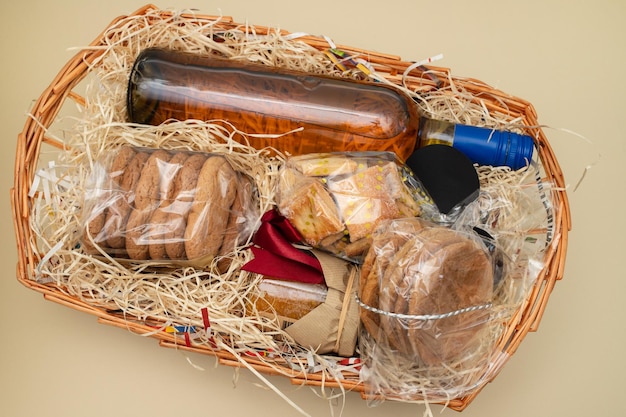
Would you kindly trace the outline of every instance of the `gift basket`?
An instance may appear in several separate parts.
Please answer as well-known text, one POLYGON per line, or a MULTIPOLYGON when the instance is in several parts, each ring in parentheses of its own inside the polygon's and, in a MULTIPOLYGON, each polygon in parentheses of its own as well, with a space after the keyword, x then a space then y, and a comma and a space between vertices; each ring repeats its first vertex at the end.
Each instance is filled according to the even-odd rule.
POLYGON ((223 365, 246 368, 270 385, 264 374, 285 376, 294 383, 341 393, 356 392, 373 404, 387 400, 441 404, 462 411, 497 374, 528 333, 537 329, 555 282, 562 278, 570 219, 562 173, 531 104, 473 79, 453 76, 450 70, 367 50, 334 44, 330 39, 234 22, 231 18, 147 7, 113 21, 92 44, 81 49, 66 65, 34 104, 18 140, 14 187, 11 192, 18 251, 18 281, 50 300, 97 317, 99 322, 155 338, 161 346, 212 355, 223 365), (463 135, 474 130, 485 137, 481 144, 464 144, 463 135), (483 160, 477 146, 488 147, 495 158, 483 160))

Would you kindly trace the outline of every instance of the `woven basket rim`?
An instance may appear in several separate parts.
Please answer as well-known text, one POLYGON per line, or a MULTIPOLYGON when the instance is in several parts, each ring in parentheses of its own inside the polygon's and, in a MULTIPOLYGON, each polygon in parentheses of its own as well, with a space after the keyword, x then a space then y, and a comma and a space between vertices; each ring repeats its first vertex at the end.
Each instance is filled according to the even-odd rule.
MULTIPOLYGON (((44 143, 62 148, 63 144, 45 136, 45 128, 51 125, 65 100, 69 97, 78 101, 82 99, 71 90, 88 74, 90 64, 104 52, 96 47, 102 45, 106 32, 127 17, 144 15, 150 12, 157 12, 167 15, 175 12, 160 9, 152 4, 147 4, 131 14, 117 17, 94 40, 89 46, 75 54, 58 73, 35 103, 22 131, 18 136, 14 174, 14 184, 10 191, 18 254, 17 279, 26 287, 43 294, 46 299, 97 317, 99 323, 120 327, 141 334, 151 333, 163 347, 177 348, 217 356, 221 364, 238 367, 243 365, 228 353, 180 345, 175 336, 161 332, 155 335, 152 328, 136 324, 129 325, 122 317, 116 316, 65 294, 61 289, 49 284, 41 284, 32 279, 38 260, 42 257, 37 252, 36 244, 29 225, 29 214, 31 202, 29 192, 36 170, 41 147, 44 143)), ((519 309, 502 339, 501 346, 506 361, 516 350, 528 332, 536 332, 555 283, 563 277, 568 233, 571 228, 571 217, 564 179, 559 164, 544 132, 540 129, 535 129, 535 146, 549 181, 556 185, 553 194, 554 208, 556 215, 554 221, 556 239, 547 252, 545 265, 526 304, 519 309)), ((539 126, 536 112, 531 103, 494 88, 477 79, 455 77, 447 68, 431 66, 431 70, 444 74, 476 95, 496 97, 491 104, 495 109, 504 113, 510 112, 523 117, 526 126, 539 126), (506 107, 497 108, 497 102, 506 102, 506 107)), ((397 56, 369 51, 345 45, 336 45, 347 52, 360 53, 366 52, 372 64, 392 77, 398 77, 411 64, 397 56)), ((467 396, 451 400, 446 406, 458 411, 465 409, 481 391, 485 384, 492 381, 502 367, 502 362, 487 381, 480 387, 467 396)), ((317 385, 321 383, 315 376, 294 371, 290 378, 294 384, 317 385)), ((194 19, 218 20, 226 27, 235 27, 241 25, 228 16, 194 15, 194 19)), ((329 47, 324 40, 316 37, 306 36, 299 39, 319 49, 329 47)), ((260 361, 249 359, 249 365, 260 372, 275 373, 260 361)), ((362 384, 344 381, 342 388, 359 392, 366 397, 362 384)), ((259 33, 272 28, 255 26, 259 33)), ((192 16, 182 13, 181 18, 192 16)))

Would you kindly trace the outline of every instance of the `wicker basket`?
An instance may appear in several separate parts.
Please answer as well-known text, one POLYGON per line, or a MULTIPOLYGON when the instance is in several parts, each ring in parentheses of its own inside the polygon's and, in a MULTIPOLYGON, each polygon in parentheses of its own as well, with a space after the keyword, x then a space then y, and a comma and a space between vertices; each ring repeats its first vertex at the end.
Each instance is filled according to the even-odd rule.
MULTIPOLYGON (((14 185, 11 195, 18 252, 17 278, 25 286, 43 294, 46 299, 97 317, 99 323, 107 324, 156 338, 161 346, 186 350, 216 356, 221 364, 238 367, 244 366, 262 373, 277 374, 276 369, 253 357, 247 358, 244 364, 230 352, 182 342, 179 335, 165 332, 155 332, 153 327, 126 319, 122 316, 73 297, 55 284, 38 282, 35 278, 37 268, 45 254, 31 228, 31 209, 34 197, 30 190, 46 148, 61 150, 65 147, 61 141, 47 135, 47 129, 55 120, 65 101, 73 101, 83 106, 86 100, 74 90, 78 83, 88 75, 92 63, 104 52, 105 34, 129 16, 122 16, 114 21, 88 48, 76 54, 65 66, 38 99, 18 139, 16 157, 14 185)), ((498 363, 485 381, 468 395, 450 400, 446 406, 459 411, 467 407, 485 385, 493 379, 506 361, 515 351, 528 332, 536 331, 554 285, 563 276, 568 232, 570 228, 570 213, 561 170, 546 137, 540 129, 535 128, 536 147, 544 172, 544 181, 552 183, 551 199, 554 210, 553 235, 549 248, 545 252, 544 266, 526 300, 511 318, 497 345, 503 359, 498 363)), ((447 69, 429 67, 440 77, 432 78, 402 74, 414 63, 402 61, 399 57, 341 46, 342 50, 355 54, 366 54, 369 62, 377 72, 393 82, 404 82, 425 92, 443 87, 453 82, 473 94, 491 111, 520 121, 522 125, 536 127, 538 123, 534 108, 530 103, 497 90, 477 80, 453 77, 447 69)), ((359 379, 328 381, 314 373, 292 370, 277 372, 290 378, 293 383, 315 386, 335 387, 358 392, 366 399, 367 391, 359 379)), ((216 26, 229 29, 241 26, 229 18, 180 14, 179 18, 193 17, 197 21, 217 19, 216 26)), ((327 40, 306 36, 299 39, 320 50, 328 49, 327 40)), ((150 4, 130 16, 141 16, 156 12, 165 16, 172 15, 172 11, 161 11, 150 4)), ((262 34, 270 29, 256 26, 256 34, 262 34)))

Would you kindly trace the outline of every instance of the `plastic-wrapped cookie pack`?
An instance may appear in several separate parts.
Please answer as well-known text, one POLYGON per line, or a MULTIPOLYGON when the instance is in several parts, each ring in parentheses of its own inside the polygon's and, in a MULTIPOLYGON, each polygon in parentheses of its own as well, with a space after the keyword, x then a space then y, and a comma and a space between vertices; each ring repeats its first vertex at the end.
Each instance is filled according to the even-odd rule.
POLYGON ((358 294, 363 328, 360 340, 361 356, 369 368, 368 381, 373 392, 396 396, 411 395, 413 389, 427 389, 412 381, 429 374, 433 380, 441 379, 452 385, 448 389, 465 389, 473 383, 462 379, 472 374, 470 370, 489 357, 481 346, 486 341, 493 315, 492 305, 495 281, 495 260, 481 236, 470 229, 456 230, 416 218, 391 220, 376 231, 362 267, 358 294))
POLYGON ((494 281, 493 266, 490 254, 478 235, 465 233, 418 219, 401 219, 389 223, 378 231, 363 264, 359 295, 363 308, 361 319, 369 334, 382 344, 428 366, 438 366, 444 363, 458 360, 476 343, 489 315, 488 310, 491 304, 494 281))
MULTIPOLYGON (((166 261, 203 267, 217 257, 225 257, 252 234, 252 219, 256 217, 254 198, 254 185, 250 178, 234 169, 225 155, 178 150, 148 149, 125 146, 116 153, 96 162, 91 178, 91 185, 86 192, 84 230, 82 244, 86 251, 93 254, 105 254, 114 258, 136 260, 166 261)), ((222 269, 228 265, 222 262, 222 269)))
POLYGON ((305 243, 311 246, 351 260, 361 261, 371 243, 372 234, 380 222, 391 219, 420 216, 424 213, 436 210, 419 181, 406 166, 401 163, 392 152, 356 152, 352 153, 320 153, 289 157, 281 170, 278 194, 278 207, 282 215, 286 217, 300 233, 305 243))

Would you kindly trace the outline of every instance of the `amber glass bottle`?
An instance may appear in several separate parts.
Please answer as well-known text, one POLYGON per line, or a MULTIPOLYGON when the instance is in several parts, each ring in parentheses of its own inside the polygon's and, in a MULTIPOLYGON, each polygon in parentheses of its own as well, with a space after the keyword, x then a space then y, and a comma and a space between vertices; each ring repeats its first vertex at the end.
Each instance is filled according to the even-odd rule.
POLYGON ((417 107, 412 99, 391 87, 380 84, 284 70, 246 62, 158 49, 147 49, 142 52, 136 60, 129 79, 128 96, 128 111, 130 122, 157 125, 168 121, 194 119, 205 121, 227 121, 239 130, 254 135, 247 135, 250 145, 258 149, 268 146, 294 155, 318 152, 343 151, 394 151, 402 160, 406 160, 416 148, 418 137, 417 133, 420 119, 417 107), (287 133, 291 133, 277 137, 267 136, 287 133))

